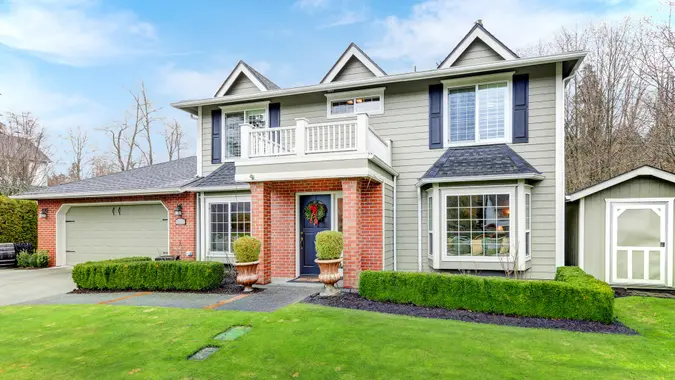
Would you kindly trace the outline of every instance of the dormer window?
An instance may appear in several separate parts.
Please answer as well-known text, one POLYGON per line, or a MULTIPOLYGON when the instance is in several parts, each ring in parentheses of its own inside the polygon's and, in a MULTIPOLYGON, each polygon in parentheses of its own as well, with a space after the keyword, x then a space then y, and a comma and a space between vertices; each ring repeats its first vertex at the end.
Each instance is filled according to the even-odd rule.
POLYGON ((447 138, 446 145, 450 146, 474 144, 509 143, 511 134, 511 78, 513 73, 486 76, 443 81, 445 93, 444 108, 444 115, 446 115, 444 122, 447 138))
POLYGON ((360 91, 327 94, 327 118, 349 117, 361 113, 366 113, 370 115, 381 114, 384 112, 384 88, 371 89, 360 91))

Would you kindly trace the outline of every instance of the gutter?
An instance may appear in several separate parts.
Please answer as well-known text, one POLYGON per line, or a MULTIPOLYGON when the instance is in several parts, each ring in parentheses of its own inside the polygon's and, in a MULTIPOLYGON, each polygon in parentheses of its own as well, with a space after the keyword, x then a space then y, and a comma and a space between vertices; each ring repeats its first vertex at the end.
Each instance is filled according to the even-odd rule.
POLYGON ((186 191, 182 188, 170 188, 168 189, 134 190, 130 190, 110 192, 99 192, 77 193, 48 193, 32 194, 16 195, 10 196, 11 199, 26 200, 60 199, 79 198, 90 198, 113 197, 121 197, 151 195, 179 194, 186 191))
POLYGON ((209 192, 226 191, 247 190, 251 189, 248 183, 243 183, 245 184, 241 184, 222 186, 198 187, 184 187, 183 190, 190 192, 209 192))
POLYGON ((270 90, 258 93, 182 101, 171 103, 174 108, 185 110, 191 113, 197 113, 185 109, 193 107, 251 101, 293 95, 305 94, 314 92, 318 92, 339 90, 391 83, 396 83, 453 76, 466 75, 481 72, 499 70, 552 63, 571 60, 582 60, 588 53, 582 51, 537 57, 495 62, 465 67, 453 67, 445 69, 435 69, 410 73, 398 74, 346 82, 336 82, 274 90, 270 90))
POLYGON ((416 185, 418 188, 428 184, 441 183, 469 182, 482 181, 509 180, 524 179, 541 180, 545 179, 545 175, 538 173, 526 173, 524 174, 498 175, 476 176, 453 177, 431 178, 423 178, 418 181, 416 185))

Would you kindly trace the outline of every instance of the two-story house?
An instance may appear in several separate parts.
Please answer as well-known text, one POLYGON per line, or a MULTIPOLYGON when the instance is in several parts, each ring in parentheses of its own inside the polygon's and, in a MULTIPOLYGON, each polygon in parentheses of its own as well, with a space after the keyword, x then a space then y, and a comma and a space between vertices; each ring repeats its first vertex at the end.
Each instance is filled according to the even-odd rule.
POLYGON ((23 194, 19 197, 39 200, 39 248, 50 250, 52 266, 127 255, 168 253, 204 260, 230 260, 232 242, 239 236, 251 234, 262 241, 260 283, 316 274, 314 239, 319 231, 330 229, 344 232, 344 286, 355 287, 362 270, 503 272, 505 267, 526 270, 530 278, 552 279, 557 267, 564 265, 564 163, 563 88, 586 54, 581 52, 521 58, 477 22, 436 69, 388 75, 357 45, 351 43, 318 84, 282 89, 246 63, 240 61, 211 98, 176 102, 173 106, 198 118, 198 156, 23 194))

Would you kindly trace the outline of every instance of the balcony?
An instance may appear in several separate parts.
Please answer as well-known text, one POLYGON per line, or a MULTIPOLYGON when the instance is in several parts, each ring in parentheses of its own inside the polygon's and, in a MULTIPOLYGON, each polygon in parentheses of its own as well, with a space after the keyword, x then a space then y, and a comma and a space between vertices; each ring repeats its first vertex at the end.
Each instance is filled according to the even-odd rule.
POLYGON ((241 125, 241 159, 236 162, 236 181, 278 180, 300 178, 317 178, 324 177, 328 174, 332 176, 363 176, 373 164, 391 174, 391 141, 380 136, 369 126, 369 118, 367 114, 358 114, 356 118, 317 124, 310 124, 306 118, 297 118, 295 126, 275 128, 253 128, 248 124, 241 125), (330 169, 334 173, 325 173, 330 169))

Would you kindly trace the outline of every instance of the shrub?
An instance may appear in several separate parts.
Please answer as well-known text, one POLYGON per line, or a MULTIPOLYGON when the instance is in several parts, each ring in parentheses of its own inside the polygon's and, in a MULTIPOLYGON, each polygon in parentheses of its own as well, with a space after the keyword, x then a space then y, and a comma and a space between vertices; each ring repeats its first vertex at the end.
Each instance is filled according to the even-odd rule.
POLYGON ((72 276, 75 283, 81 289, 114 290, 205 290, 217 288, 223 280, 224 268, 222 263, 212 262, 178 261, 152 261, 148 259, 133 261, 125 261, 129 258, 121 260, 110 260, 77 264, 73 269, 72 276))
POLYGON ((315 244, 317 253, 316 258, 320 260, 331 260, 338 259, 341 257, 343 250, 343 236, 342 232, 334 231, 322 231, 317 234, 315 244))
POLYGON ((234 255, 237 263, 246 263, 258 261, 261 247, 261 242, 257 239, 253 237, 249 236, 242 236, 235 240, 233 244, 234 255))
POLYGON ((609 285, 595 279, 576 269, 559 269, 557 277, 563 280, 553 281, 521 280, 493 277, 423 273, 384 272, 365 271, 361 273, 359 288, 360 295, 370 300, 409 304, 430 307, 440 307, 448 309, 462 309, 508 315, 595 321, 611 324, 613 317, 613 292, 609 285), (585 276, 579 275, 579 271, 585 276))
POLYGON ((48 251, 46 250, 39 250, 31 256, 35 256, 35 266, 39 268, 43 268, 48 266, 49 258, 48 251))
POLYGON ((17 258, 17 266, 23 268, 29 267, 30 266, 29 262, 32 255, 27 252, 25 250, 18 253, 17 258))
POLYGON ((23 242, 30 243, 35 247, 37 244, 37 203, 33 201, 16 200, 0 195, 0 227, 0 243, 14 243, 23 242))

